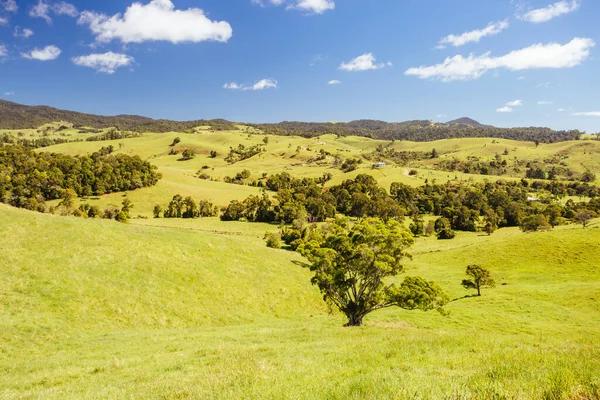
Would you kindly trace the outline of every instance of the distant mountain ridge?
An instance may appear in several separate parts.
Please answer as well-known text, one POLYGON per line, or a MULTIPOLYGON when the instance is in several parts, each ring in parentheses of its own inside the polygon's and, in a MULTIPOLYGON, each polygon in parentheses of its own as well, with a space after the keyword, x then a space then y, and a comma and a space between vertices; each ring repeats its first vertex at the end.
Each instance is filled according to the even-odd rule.
MULTIPOLYGON (((278 123, 264 124, 246 124, 273 135, 314 137, 324 134, 335 134, 339 136, 360 136, 386 140, 394 140, 429 141, 453 138, 482 138, 486 137, 538 142, 554 142, 580 139, 581 132, 576 130, 558 131, 543 127, 499 128, 482 124, 470 118, 464 117, 444 123, 437 123, 427 120, 418 120, 399 122, 389 122, 374 120, 359 120, 348 122, 331 123, 286 121, 278 123)), ((103 116, 62 110, 47 106, 29 106, 3 100, 0 100, 0 129, 33 129, 47 123, 62 121, 69 122, 81 127, 86 126, 97 128, 117 127, 121 130, 128 130, 140 132, 152 132, 187 131, 199 126, 209 126, 215 130, 233 130, 237 129, 234 123, 223 119, 183 121, 174 121, 163 119, 156 120, 151 118, 134 115, 103 116)))
POLYGON ((218 130, 237 129, 231 122, 220 119, 187 121, 181 122, 161 119, 157 120, 143 116, 131 115, 104 116, 57 109, 49 106, 29 106, 3 100, 0 100, 0 129, 34 129, 44 124, 61 121, 70 122, 77 126, 85 126, 97 128, 117 127, 122 130, 130 130, 142 132, 155 132, 182 131, 199 126, 210 126, 218 130))

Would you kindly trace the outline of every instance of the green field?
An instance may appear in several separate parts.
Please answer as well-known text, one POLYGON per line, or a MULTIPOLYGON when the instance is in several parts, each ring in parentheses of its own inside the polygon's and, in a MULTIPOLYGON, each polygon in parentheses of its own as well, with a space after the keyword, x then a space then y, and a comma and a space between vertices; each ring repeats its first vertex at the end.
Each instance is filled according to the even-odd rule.
MULTIPOLYGON (((367 161, 356 171, 348 173, 309 161, 322 149, 345 158, 360 156, 387 142, 355 137, 337 138, 329 134, 315 139, 270 136, 266 152, 230 166, 223 159, 231 146, 261 144, 265 135, 203 131, 197 134, 146 134, 139 138, 100 142, 74 142, 38 149, 75 155, 93 152, 112 144, 117 152, 138 155, 156 165, 164 178, 155 186, 126 193, 134 204, 130 225, 109 221, 40 214, 0 205, 0 398, 15 399, 195 398, 352 399, 376 398, 417 399, 599 399, 600 395, 600 220, 594 220, 586 230, 579 225, 560 226, 551 231, 526 234, 515 228, 502 228, 490 236, 460 231, 451 242, 419 237, 410 251, 414 256, 405 273, 437 281, 453 300, 445 308, 446 314, 390 309, 368 315, 362 328, 345 328, 342 314, 330 314, 317 289, 310 284, 311 274, 296 263, 302 259, 297 253, 266 248, 263 238, 265 231, 277 231, 277 225, 221 221, 217 218, 191 220, 150 218, 154 204, 166 205, 174 194, 209 200, 220 206, 259 192, 258 188, 225 183, 222 179, 248 168, 254 177, 285 171, 296 177, 318 177, 327 172, 334 174, 329 186, 363 173, 372 174, 384 187, 397 180, 415 186, 431 181, 498 179, 491 176, 449 173, 432 169, 428 159, 415 166, 417 177, 409 177, 407 168, 390 166, 376 170, 367 161), (483 291, 483 297, 473 297, 460 284, 468 264, 478 263, 492 271, 498 287, 483 291), (182 138, 175 150, 192 149, 199 155, 191 161, 179 161, 180 155, 168 155, 174 138, 182 138), (196 172, 206 165, 206 171, 215 181, 197 179, 196 172), (208 158, 212 150, 219 152, 218 158, 208 158)), ((454 139, 426 143, 394 142, 397 150, 428 151, 435 147, 443 158, 492 157, 508 148, 512 157, 534 161, 558 154, 568 155, 565 161, 572 170, 600 172, 600 141, 541 144, 494 139, 454 139)), ((102 206, 121 204, 123 192, 79 200, 102 206)))
POLYGON ((524 234, 515 229, 503 229, 490 237, 464 233, 440 247, 435 239, 418 239, 407 273, 437 280, 454 300, 446 307, 449 315, 391 310, 370 315, 364 328, 343 328, 340 315, 329 315, 316 289, 309 284, 309 273, 294 264, 296 253, 265 248, 255 224, 199 221, 193 226, 162 227, 123 225, 115 222, 42 215, 0 205, 1 274, 0 398, 503 398, 596 398, 600 387, 600 254, 598 222, 586 230, 569 225, 546 233, 524 234), (469 297, 459 283, 466 264, 476 261, 493 270, 499 285, 479 298, 469 297))

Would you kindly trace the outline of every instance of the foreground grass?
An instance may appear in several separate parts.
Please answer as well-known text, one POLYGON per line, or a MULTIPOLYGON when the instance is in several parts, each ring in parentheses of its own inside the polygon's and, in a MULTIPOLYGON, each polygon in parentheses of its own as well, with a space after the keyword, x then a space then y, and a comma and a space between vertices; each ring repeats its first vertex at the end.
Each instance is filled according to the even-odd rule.
POLYGON ((215 219, 194 221, 192 226, 127 226, 108 221, 84 220, 37 214, 0 206, 0 398, 323 398, 346 399, 379 398, 464 398, 597 399, 600 394, 600 252, 598 228, 563 227, 554 231, 527 235, 511 229, 502 229, 490 237, 461 233, 453 242, 419 239, 412 251, 414 259, 407 264, 407 273, 438 281, 454 300, 446 308, 449 316, 392 309, 370 315, 361 329, 342 328, 343 317, 328 314, 316 289, 309 284, 310 274, 293 263, 299 259, 295 253, 266 249, 259 235, 259 224, 222 223, 215 219), (499 287, 484 291, 484 297, 469 297, 459 283, 467 264, 477 262, 493 270, 499 287))

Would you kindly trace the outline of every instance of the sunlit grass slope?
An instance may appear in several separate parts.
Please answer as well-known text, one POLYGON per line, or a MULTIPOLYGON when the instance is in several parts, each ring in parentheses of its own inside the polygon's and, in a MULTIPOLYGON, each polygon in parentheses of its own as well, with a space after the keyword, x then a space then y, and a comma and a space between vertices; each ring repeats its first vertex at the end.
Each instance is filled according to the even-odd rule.
POLYGON ((391 309, 368 316, 365 328, 343 328, 340 315, 328 315, 307 271, 294 264, 299 258, 295 253, 265 248, 258 231, 260 224, 222 223, 212 218, 169 227, 123 225, 113 222, 42 215, 0 205, 0 398, 290 398, 362 399, 366 398, 541 399, 595 399, 600 393, 600 232, 597 222, 588 229, 570 226, 543 233, 527 234, 505 228, 488 237, 461 232, 454 241, 419 239, 413 249, 414 259, 407 264, 407 273, 437 280, 454 300, 446 308, 449 316, 391 309), (477 262, 492 270, 499 286, 483 291, 483 298, 469 297, 460 284, 466 265, 477 262))
MULTIPOLYGON (((331 166, 331 159, 324 166, 311 161, 321 149, 345 159, 364 155, 375 150, 378 145, 391 145, 398 151, 430 151, 435 148, 441 155, 440 159, 465 159, 474 156, 490 160, 497 154, 509 153, 503 158, 542 162, 547 158, 559 155, 564 163, 574 171, 581 173, 589 169, 600 175, 600 142, 591 140, 540 145, 536 147, 534 143, 497 139, 451 139, 432 142, 383 141, 360 137, 337 137, 333 135, 325 135, 315 138, 268 136, 258 134, 250 135, 242 131, 222 132, 202 131, 196 134, 175 133, 147 134, 137 138, 97 142, 74 142, 52 146, 37 151, 52 151, 74 155, 91 153, 111 144, 118 153, 137 155, 157 166, 164 177, 156 186, 128 193, 135 206, 133 215, 151 216, 155 204, 167 205, 174 194, 209 200, 220 206, 226 206, 232 200, 242 200, 250 195, 260 193, 257 188, 227 184, 222 181, 226 176, 233 177, 243 170, 249 170, 255 180, 263 176, 285 171, 296 177, 318 177, 330 172, 334 177, 327 185, 338 184, 361 173, 372 174, 386 189, 394 182, 401 182, 413 186, 423 185, 425 181, 441 183, 452 180, 472 181, 479 182, 497 177, 435 170, 433 164, 439 160, 424 160, 409 168, 390 166, 380 169, 373 169, 367 160, 356 171, 345 173, 331 166), (235 164, 228 164, 224 159, 231 147, 263 144, 264 138, 268 138, 265 152, 235 164), (197 155, 193 160, 181 161, 181 156, 169 154, 172 149, 181 152, 186 149, 193 149, 197 155), (197 179, 197 171, 201 171, 215 181, 197 179), (418 173, 417 177, 409 176, 409 169, 415 169, 418 173), (170 146, 176 137, 182 141, 174 147, 170 146), (209 158, 211 150, 219 153, 216 158, 209 158)), ((97 199, 85 199, 88 203, 105 207, 109 205, 119 206, 123 195, 118 193, 103 196, 97 199)), ((521 179, 503 175, 502 179, 521 179)))

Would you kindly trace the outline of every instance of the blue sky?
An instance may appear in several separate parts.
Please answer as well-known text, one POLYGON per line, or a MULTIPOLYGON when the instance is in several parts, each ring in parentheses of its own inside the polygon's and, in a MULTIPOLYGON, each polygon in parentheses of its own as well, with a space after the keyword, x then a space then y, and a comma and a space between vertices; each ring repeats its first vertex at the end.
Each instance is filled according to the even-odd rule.
POLYGON ((169 119, 225 118, 233 121, 274 122, 285 120, 318 121, 346 121, 365 118, 392 121, 427 119, 443 121, 465 116, 498 126, 547 126, 557 129, 576 129, 600 132, 600 86, 598 57, 600 2, 593 0, 147 0, 60 1, 46 0, 0 0, 0 98, 26 104, 47 104, 55 107, 99 114, 136 114, 169 119))

